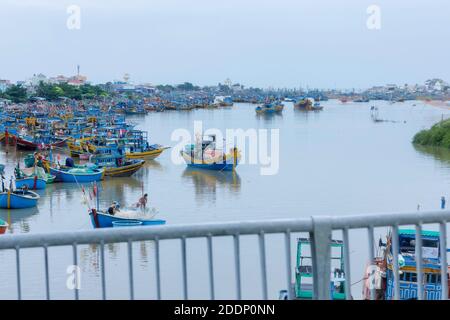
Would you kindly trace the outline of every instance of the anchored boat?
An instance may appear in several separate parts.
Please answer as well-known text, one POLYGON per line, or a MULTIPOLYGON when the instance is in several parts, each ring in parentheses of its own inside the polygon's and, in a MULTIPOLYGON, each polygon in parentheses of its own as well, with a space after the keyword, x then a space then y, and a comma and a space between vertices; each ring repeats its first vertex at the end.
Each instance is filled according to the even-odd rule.
POLYGON ((127 137, 120 140, 119 139, 119 143, 123 145, 125 150, 126 158, 129 159, 141 159, 152 160, 156 158, 161 155, 163 151, 170 147, 164 147, 159 144, 154 144, 150 145, 148 142, 148 134, 146 131, 136 130, 131 130, 127 133, 127 137))
POLYGON ((204 139, 199 143, 187 145, 184 150, 180 151, 180 153, 188 166, 201 169, 217 170, 222 171, 231 171, 236 169, 240 159, 240 153, 236 147, 232 148, 229 153, 225 153, 221 150, 216 148, 216 135, 210 135, 208 139, 204 139))
POLYGON ((279 113, 283 111, 284 107, 284 105, 280 102, 273 102, 271 103, 266 103, 255 108, 256 113, 259 114, 264 114, 279 113))
POLYGON ((138 216, 131 218, 125 217, 121 217, 119 212, 114 215, 109 214, 103 211, 98 211, 95 209, 90 209, 89 213, 91 220, 91 222, 94 228, 107 228, 114 227, 115 224, 121 223, 121 226, 127 226, 125 225, 132 226, 141 225, 145 226, 154 225, 163 225, 167 222, 164 220, 149 218, 151 219, 139 218, 138 216), (132 223, 137 222, 139 223, 132 223))
MULTIPOLYGON (((313 285, 312 281, 313 277, 313 272, 311 252, 311 243, 310 239, 304 238, 297 238, 297 252, 295 274, 295 281, 289 289, 291 292, 291 296, 293 299, 308 300, 313 298, 313 285)), ((346 279, 344 270, 343 243, 341 240, 333 240, 330 242, 331 252, 332 266, 330 283, 330 295, 333 300, 343 300, 346 298, 345 289, 345 285, 346 279)), ((287 290, 282 290, 280 293, 280 299, 287 300, 288 297, 287 290)))
POLYGON ((32 191, 20 190, 10 191, 12 190, 6 190, 0 193, 0 208, 7 209, 15 209, 30 208, 35 207, 40 196, 32 191))
MULTIPOLYGON (((363 286, 363 295, 366 300, 370 299, 372 293, 375 300, 394 300, 395 282, 399 282, 400 295, 399 299, 406 300, 417 299, 418 295, 418 285, 417 262, 415 249, 416 243, 416 231, 411 229, 400 229, 398 232, 398 239, 399 247, 397 252, 393 251, 392 233, 389 233, 384 244, 380 238, 379 245, 379 254, 367 267, 364 277, 366 280, 363 286), (399 280, 394 274, 394 255, 397 256, 398 267, 399 271, 399 280)), ((427 231, 423 230, 421 234, 422 242, 422 261, 423 299, 428 300, 441 300, 442 282, 445 281, 450 282, 448 278, 448 270, 445 279, 441 279, 440 233, 435 231, 427 231)), ((445 269, 449 268, 445 265, 445 269)))
POLYGON ((50 167, 50 173, 56 177, 55 181, 61 182, 76 183, 87 183, 102 180, 104 175, 104 171, 105 170, 93 167, 92 168, 79 166, 72 168, 64 167, 56 168, 50 167))

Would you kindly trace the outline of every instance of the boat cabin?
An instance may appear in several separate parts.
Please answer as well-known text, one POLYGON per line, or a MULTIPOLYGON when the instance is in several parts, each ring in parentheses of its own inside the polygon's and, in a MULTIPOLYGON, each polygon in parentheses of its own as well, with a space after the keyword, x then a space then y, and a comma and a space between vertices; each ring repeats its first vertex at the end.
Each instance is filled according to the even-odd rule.
MULTIPOLYGON (((311 247, 311 243, 310 239, 304 238, 299 238, 297 241, 297 253, 295 274, 294 297, 297 299, 312 299, 313 295, 313 273, 311 247)), ((333 300, 345 300, 345 280, 343 252, 343 242, 340 240, 333 240, 330 242, 332 265, 330 287, 330 295, 333 300)))

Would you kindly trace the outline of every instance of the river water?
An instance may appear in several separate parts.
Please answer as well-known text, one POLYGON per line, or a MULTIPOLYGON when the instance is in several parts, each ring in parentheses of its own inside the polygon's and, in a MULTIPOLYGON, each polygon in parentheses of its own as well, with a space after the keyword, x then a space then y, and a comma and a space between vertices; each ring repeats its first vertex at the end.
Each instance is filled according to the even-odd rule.
MULTIPOLYGON (((157 208, 160 217, 173 224, 307 217, 314 215, 337 215, 382 212, 415 211, 420 204, 420 210, 439 210, 441 195, 450 198, 450 151, 416 148, 410 143, 413 135, 450 114, 449 110, 414 101, 392 104, 381 101, 342 104, 338 101, 321 102, 325 109, 321 112, 303 112, 295 110, 291 103, 287 103, 281 116, 262 117, 255 114, 254 105, 237 103, 231 108, 185 112, 151 113, 145 117, 130 117, 129 120, 137 124, 137 128, 149 131, 150 141, 174 147, 177 142, 170 139, 175 129, 194 130, 194 121, 202 121, 203 128, 234 129, 279 129, 279 171, 273 175, 261 175, 261 166, 257 164, 241 164, 234 173, 187 170, 185 166, 173 163, 171 148, 156 160, 148 162, 142 170, 130 178, 107 179, 101 183, 101 208, 117 199, 123 206, 136 202, 144 189, 149 195, 150 206, 157 208), (381 122, 373 122, 369 112, 372 105, 378 106, 381 122)), ((80 188, 72 184, 52 184, 42 191, 37 209, 14 211, 0 210, 0 218, 11 222, 10 233, 41 233, 63 231, 90 230, 91 226, 80 188)), ((156 297, 154 262, 154 244, 150 242, 134 243, 133 251, 136 299, 152 299, 156 297)), ((106 273, 108 298, 127 298, 129 293, 126 244, 115 244, 106 246, 106 273)), ((179 241, 161 242, 162 298, 182 298, 181 262, 179 241)), ((235 292, 233 244, 232 239, 215 239, 216 298, 235 298, 235 292)), ((206 245, 203 240, 188 240, 188 267, 189 297, 194 298, 208 298, 209 286, 207 272, 206 245)), ((44 262, 42 249, 21 250, 23 298, 38 299, 45 298, 44 262)), ((245 237, 241 242, 242 286, 243 298, 261 298, 261 291, 257 237, 245 237)), ((99 251, 96 245, 78 247, 81 282, 80 299, 101 298, 99 251)), ((269 236, 267 240, 267 253, 269 298, 277 298, 279 290, 285 288, 284 242, 282 236, 269 236)), ((72 263, 72 248, 49 248, 51 297, 73 299, 73 292, 66 287, 66 267, 72 263)), ((16 299, 15 253, 11 251, 0 252, 1 269, 0 276, 0 299, 16 299)), ((367 248, 365 234, 357 231, 351 234, 352 283, 360 279, 366 262, 367 248)), ((8 177, 24 154, 4 145, 0 151, 0 162, 5 163, 8 177)), ((376 230, 376 236, 383 235, 386 230, 376 230)), ((294 236, 291 254, 295 257, 294 236)), ((358 297, 360 289, 356 287, 354 295, 358 297)))

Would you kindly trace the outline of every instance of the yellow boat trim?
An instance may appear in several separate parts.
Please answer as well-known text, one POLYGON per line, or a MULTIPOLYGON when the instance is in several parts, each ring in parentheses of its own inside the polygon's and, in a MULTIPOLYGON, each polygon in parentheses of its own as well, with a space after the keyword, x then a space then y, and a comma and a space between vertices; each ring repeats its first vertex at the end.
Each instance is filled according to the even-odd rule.
POLYGON ((126 153, 126 158, 131 159, 144 159, 142 158, 149 159, 154 159, 158 157, 164 150, 169 149, 166 147, 164 148, 162 148, 144 152, 130 152, 126 153))
POLYGON ((11 192, 12 191, 8 190, 7 195, 7 208, 10 209, 10 202, 11 196, 11 192))
POLYGON ((104 175, 107 176, 112 176, 130 172, 140 168, 144 165, 145 161, 142 162, 137 164, 131 165, 125 167, 117 168, 105 168, 104 175))

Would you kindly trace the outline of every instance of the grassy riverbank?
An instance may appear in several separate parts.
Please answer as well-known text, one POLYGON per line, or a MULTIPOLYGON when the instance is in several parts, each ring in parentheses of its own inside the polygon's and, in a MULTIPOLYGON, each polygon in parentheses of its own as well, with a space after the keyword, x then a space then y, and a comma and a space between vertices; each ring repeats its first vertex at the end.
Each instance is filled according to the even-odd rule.
POLYGON ((430 129, 421 131, 416 134, 413 139, 413 143, 417 145, 428 146, 432 146, 448 148, 450 149, 450 119, 448 119, 435 124, 430 129))

